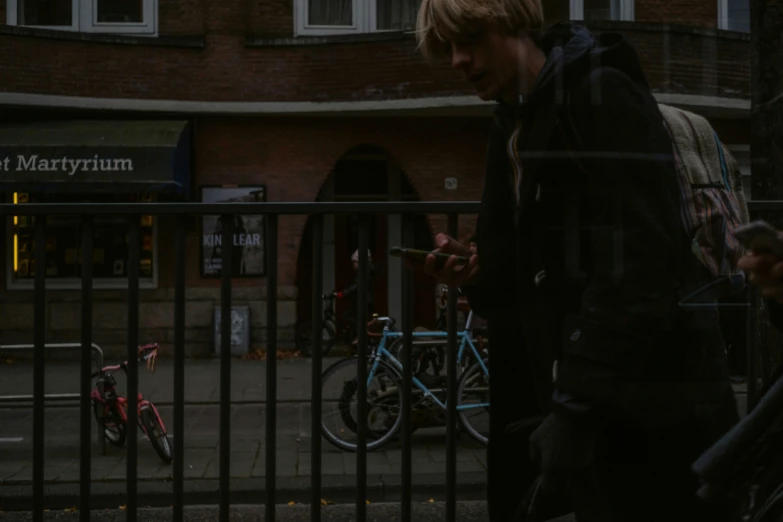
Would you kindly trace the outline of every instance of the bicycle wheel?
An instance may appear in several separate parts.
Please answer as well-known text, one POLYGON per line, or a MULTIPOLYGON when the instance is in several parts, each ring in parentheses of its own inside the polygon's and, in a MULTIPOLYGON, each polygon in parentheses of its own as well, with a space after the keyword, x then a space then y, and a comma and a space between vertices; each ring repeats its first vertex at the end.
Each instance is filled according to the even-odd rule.
MULTIPOLYGON (((337 361, 324 372, 321 379, 323 403, 321 427, 322 434, 329 443, 340 449, 353 452, 357 450, 357 441, 344 438, 349 432, 356 434, 359 420, 356 407, 352 407, 351 403, 355 403, 358 387, 357 375, 358 361, 355 357, 337 361), (339 419, 345 428, 330 429, 331 418, 339 419), (327 405, 334 403, 337 408, 336 415, 329 413, 327 405), (328 392, 334 390, 338 397, 332 401, 328 400, 328 392), (341 377, 341 372, 346 372, 346 376, 341 377)), ((377 369, 367 388, 367 451, 378 449, 393 439, 400 430, 401 424, 400 408, 402 399, 401 378, 396 370, 384 361, 380 361, 377 369)), ((372 360, 368 365, 368 373, 371 369, 372 360)))
POLYGON ((146 408, 141 411, 141 421, 147 436, 154 450, 163 461, 169 465, 172 461, 172 455, 171 444, 165 431, 158 418, 151 409, 146 408))
POLYGON ((112 406, 105 407, 102 403, 93 402, 93 407, 96 420, 103 426, 104 436, 109 443, 116 447, 120 447, 124 446, 127 438, 126 428, 126 424, 119 412, 112 406), (104 411, 103 415, 99 414, 102 408, 104 411))
POLYGON ((457 398, 457 410, 461 424, 472 438, 484 445, 488 445, 489 421, 489 388, 488 359, 483 359, 484 369, 478 362, 469 367, 462 375, 458 383, 457 398), (482 422, 474 420, 481 415, 485 418, 482 422))
MULTIPOLYGON (((312 323, 309 321, 304 321, 297 324, 295 336, 295 344, 298 351, 304 356, 311 357, 312 353, 312 323)), ((322 335, 321 350, 322 356, 328 354, 334 346, 335 340, 335 332, 333 327, 330 323, 324 322, 322 329, 322 335)))

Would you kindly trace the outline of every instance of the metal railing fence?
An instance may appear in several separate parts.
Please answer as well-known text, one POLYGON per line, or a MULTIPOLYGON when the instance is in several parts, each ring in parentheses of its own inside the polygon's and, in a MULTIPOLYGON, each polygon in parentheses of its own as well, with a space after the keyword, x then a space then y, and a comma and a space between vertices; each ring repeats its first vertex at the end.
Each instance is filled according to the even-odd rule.
MULTIPOLYGON (((401 215, 408 231, 414 214, 447 215, 447 232, 456 238, 459 214, 478 214, 479 202, 250 203, 27 204, 23 205, 0 204, 0 216, 35 216, 35 266, 45 267, 46 217, 66 215, 82 217, 82 294, 80 404, 80 520, 89 522, 91 505, 90 432, 91 415, 90 392, 91 385, 93 244, 94 216, 106 215, 127 217, 129 230, 127 351, 128 357, 127 399, 129 412, 137 410, 138 372, 137 359, 139 311, 140 216, 176 216, 174 259, 176 266, 174 309, 174 402, 173 521, 182 522, 184 513, 184 473, 182 456, 184 452, 184 373, 186 264, 185 237, 190 216, 215 215, 222 216, 222 244, 233 244, 233 215, 266 215, 267 353, 276 353, 277 344, 278 233, 279 215, 309 215, 313 219, 312 332, 322 331, 323 303, 320 297, 323 278, 323 217, 332 213, 359 216, 359 251, 368 250, 370 214, 401 215)), ((44 521, 44 369, 46 286, 45 270, 37 269, 34 278, 34 405, 33 522, 44 521)), ((231 325, 232 271, 223 269, 221 279, 221 322, 219 452, 219 521, 229 521, 230 435, 231 325)), ((401 502, 400 521, 411 522, 412 484, 411 409, 412 369, 412 275, 403 269, 401 328, 404 334, 403 367, 401 502)), ((456 399, 457 291, 453 287, 448 294, 446 518, 448 522, 456 521, 456 399)), ((266 485, 263 495, 266 521, 275 521, 276 493, 277 358, 267 356, 266 373, 267 416, 265 433, 266 485)), ((311 521, 321 521, 321 436, 316 427, 321 424, 321 335, 312 335, 312 432, 311 521)), ((356 521, 366 521, 367 463, 367 428, 359 422, 356 467, 356 521)), ((137 431, 128 429, 126 464, 127 494, 126 520, 137 521, 137 431)), ((759 364, 754 308, 745 303, 748 312, 747 365, 749 408, 757 401, 759 364)), ((367 329, 358 329, 359 418, 366 413, 367 329)), ((365 284, 368 267, 367 257, 359 255, 358 325, 367 324, 365 284)), ((751 212, 783 212, 783 201, 750 201, 751 212)), ((221 266, 232 267, 232 248, 223 248, 221 266)))
MULTIPOLYGON (((45 509, 44 466, 44 368, 46 295, 45 252, 47 216, 81 216, 82 243, 81 288, 80 461, 79 520, 89 522, 91 507, 90 426, 93 407, 90 402, 93 292, 93 237, 95 216, 121 216, 127 218, 129 226, 127 348, 128 367, 127 388, 128 411, 136 412, 138 385, 140 220, 143 215, 176 217, 173 261, 176 265, 174 304, 174 337, 173 472, 172 495, 173 521, 184 520, 184 396, 186 256, 185 248, 188 219, 193 216, 218 215, 222 218, 222 245, 233 244, 234 215, 266 215, 266 289, 267 355, 277 351, 278 228, 280 215, 309 215, 312 220, 313 260, 312 332, 321 332, 323 315, 321 295, 323 278, 323 217, 332 213, 359 216, 359 250, 368 250, 370 214, 402 215, 404 237, 411 237, 414 214, 447 215, 447 233, 457 236, 459 214, 478 214, 479 202, 365 202, 277 203, 238 203, 24 204, 0 204, 0 216, 34 216, 34 257, 37 268, 34 277, 33 520, 43 522, 45 509)), ((229 521, 231 434, 231 329, 232 271, 221 270, 221 338, 219 400, 219 521, 229 521)), ((401 521, 411 522, 412 485, 411 414, 412 365, 412 275, 403 269, 401 326, 404 333, 402 426, 401 521)), ((453 287, 448 296, 448 332, 447 369, 448 373, 446 521, 456 521, 456 401, 457 291, 453 287)), ((276 520, 277 385, 277 358, 266 356, 266 419, 265 440, 266 488, 259 496, 264 500, 266 521, 276 520)), ((321 413, 322 336, 312 335, 312 409, 311 522, 321 521, 322 439, 320 435, 321 413)), ((127 432, 126 477, 126 520, 136 522, 138 514, 137 431, 131 427, 127 432)), ((366 521, 367 475, 367 426, 359 422, 356 467, 356 522, 366 521)), ((359 416, 366 414, 368 341, 366 329, 359 328, 358 350, 359 386, 358 394, 359 416)), ((368 263, 366 256, 359 256, 358 325, 368 324, 365 285, 368 263)), ((232 248, 222 248, 222 267, 232 267, 232 248)))

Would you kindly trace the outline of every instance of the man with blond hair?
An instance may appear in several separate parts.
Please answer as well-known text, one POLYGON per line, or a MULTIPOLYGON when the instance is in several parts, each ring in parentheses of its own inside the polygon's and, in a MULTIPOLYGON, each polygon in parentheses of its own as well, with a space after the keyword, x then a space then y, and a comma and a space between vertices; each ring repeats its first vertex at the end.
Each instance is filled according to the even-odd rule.
POLYGON ((485 185, 477 228, 479 249, 476 254, 443 233, 436 236, 436 251, 471 257, 469 263, 460 267, 454 257, 439 271, 431 255, 422 269, 444 283, 459 286, 468 294, 473 309, 489 321, 491 414, 488 456, 488 497, 492 522, 545 520, 573 510, 580 522, 717 522, 730 519, 727 509, 701 503, 690 465, 705 449, 739 419, 728 376, 716 310, 679 307, 680 298, 709 280, 709 275, 692 254, 680 217, 679 191, 670 138, 633 48, 621 34, 592 35, 586 28, 566 22, 546 29, 540 0, 422 0, 417 23, 418 42, 426 58, 448 60, 483 100, 497 102, 487 152, 485 185))

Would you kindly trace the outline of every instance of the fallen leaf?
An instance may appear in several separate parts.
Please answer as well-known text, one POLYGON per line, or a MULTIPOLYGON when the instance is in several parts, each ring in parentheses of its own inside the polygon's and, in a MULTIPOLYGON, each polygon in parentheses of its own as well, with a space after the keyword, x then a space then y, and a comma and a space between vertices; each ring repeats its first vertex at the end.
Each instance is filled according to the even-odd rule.
POLYGON ((433 498, 431 498, 426 502, 430 503, 434 503, 435 502, 433 498))
POLYGON ((294 506, 295 504, 295 502, 293 501, 291 501, 289 502, 288 503, 289 506, 294 506))
POLYGON ((369 500, 368 500, 366 500, 366 504, 368 504, 369 506, 370 502, 369 500))
POLYGON ((76 506, 71 508, 65 508, 64 511, 67 512, 76 512, 77 510, 76 506))
POLYGON ((120 505, 119 508, 121 510, 126 510, 126 505, 120 505))

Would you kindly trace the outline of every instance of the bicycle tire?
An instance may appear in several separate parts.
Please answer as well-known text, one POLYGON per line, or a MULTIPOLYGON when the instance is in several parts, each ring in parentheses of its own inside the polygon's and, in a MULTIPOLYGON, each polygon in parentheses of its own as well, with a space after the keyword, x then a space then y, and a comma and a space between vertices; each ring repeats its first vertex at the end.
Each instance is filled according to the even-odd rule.
MULTIPOLYGON (((308 321, 304 321, 297 324, 296 328, 295 339, 296 349, 303 355, 307 357, 312 357, 312 322, 308 321)), ((324 322, 321 330, 327 334, 322 338, 321 349, 322 356, 327 355, 332 349, 335 343, 336 336, 334 327, 328 322, 324 322)))
POLYGON ((127 426, 125 422, 118 412, 111 406, 107 408, 110 413, 115 419, 113 424, 107 426, 106 417, 99 416, 99 408, 105 405, 103 403, 93 402, 94 415, 98 423, 103 427, 104 437, 110 444, 116 447, 122 447, 125 445, 127 437, 127 426), (114 438, 108 434, 112 427, 116 427, 117 432, 117 436, 114 438))
MULTIPOLYGON (((399 412, 391 427, 384 433, 377 437, 368 429, 366 448, 368 452, 375 450, 385 445, 396 437, 401 428, 402 417, 399 412)), ((392 379, 392 383, 396 390, 397 398, 396 402, 401 409, 402 395, 402 379, 396 369, 384 361, 379 361, 379 365, 375 375, 386 374, 392 379)), ((357 452, 358 445, 342 440, 330 431, 322 418, 321 425, 321 434, 332 445, 344 451, 357 452)), ((353 357, 342 359, 334 363, 322 374, 321 383, 322 391, 330 377, 340 368, 346 366, 357 366, 358 358, 353 357)), ((356 378, 345 381, 345 385, 357 379, 356 378)), ((344 412, 341 408, 341 417, 344 412)))
MULTIPOLYGON (((457 406, 462 405, 462 400, 463 392, 469 379, 473 378, 475 374, 484 371, 477 361, 463 372, 459 380, 457 392, 457 406)), ((460 424, 474 440, 486 446, 488 445, 488 438, 477 431, 467 420, 463 409, 457 411, 460 424)), ((483 359, 484 366, 488 368, 488 359, 483 359)))
POLYGON ((170 441, 163 427, 158 420, 151 409, 146 408, 141 411, 141 420, 148 438, 153 448, 161 460, 168 464, 172 463, 172 451, 170 441))

